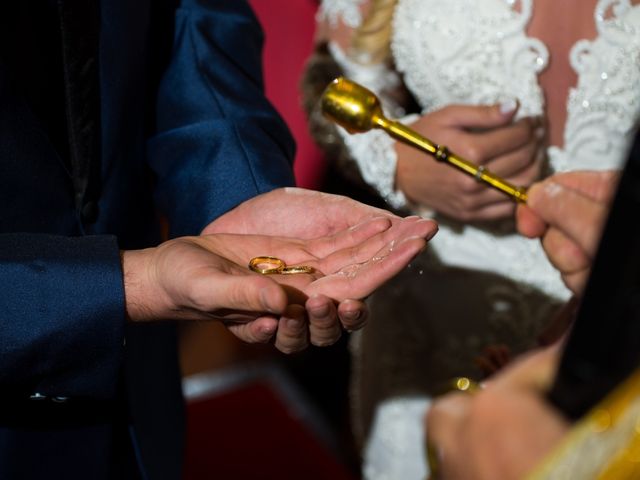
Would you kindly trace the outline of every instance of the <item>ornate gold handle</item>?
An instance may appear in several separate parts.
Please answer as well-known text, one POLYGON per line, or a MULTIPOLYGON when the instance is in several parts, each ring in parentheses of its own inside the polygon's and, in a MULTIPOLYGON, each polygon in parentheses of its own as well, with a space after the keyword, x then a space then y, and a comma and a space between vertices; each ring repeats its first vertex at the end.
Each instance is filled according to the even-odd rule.
POLYGON ((475 164, 449 151, 447 147, 435 144, 432 141, 399 122, 388 119, 383 114, 380 102, 374 93, 362 86, 343 77, 340 77, 331 82, 325 90, 321 99, 321 103, 323 114, 352 133, 362 133, 374 128, 380 128, 399 141, 423 151, 441 162, 446 163, 481 182, 486 184, 504 193, 520 203, 526 203, 527 199, 526 187, 515 186, 494 174, 484 167, 475 164))

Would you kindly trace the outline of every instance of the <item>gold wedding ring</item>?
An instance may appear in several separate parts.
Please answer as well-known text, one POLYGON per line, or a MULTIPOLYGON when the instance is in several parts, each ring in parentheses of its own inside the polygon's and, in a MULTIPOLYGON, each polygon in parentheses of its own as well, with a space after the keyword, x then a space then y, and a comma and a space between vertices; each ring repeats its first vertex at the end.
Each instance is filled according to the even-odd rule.
POLYGON ((259 256, 251 259, 249 263, 248 268, 255 272, 265 275, 270 274, 279 274, 285 268, 286 264, 280 259, 276 257, 266 256, 259 256))
POLYGON ((312 267, 303 265, 304 266, 287 267, 283 268, 280 273, 283 274, 308 274, 313 272, 313 268, 312 267))
POLYGON ((248 265, 248 268, 253 271, 264 275, 275 274, 308 274, 314 271, 313 267, 303 265, 301 266, 287 266, 285 262, 277 257, 267 256, 258 256, 251 259, 248 265))

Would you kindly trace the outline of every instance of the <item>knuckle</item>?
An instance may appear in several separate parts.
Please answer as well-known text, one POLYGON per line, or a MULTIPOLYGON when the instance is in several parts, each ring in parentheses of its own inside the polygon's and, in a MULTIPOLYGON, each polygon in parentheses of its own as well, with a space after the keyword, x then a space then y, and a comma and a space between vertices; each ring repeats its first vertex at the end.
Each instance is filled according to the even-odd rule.
POLYGON ((188 307, 194 309, 198 311, 205 311, 209 310, 211 306, 212 300, 211 296, 206 294, 200 283, 201 282, 193 282, 193 284, 187 288, 187 291, 185 295, 185 299, 188 307))
MULTIPOLYGON (((480 185, 475 179, 468 176, 460 177, 459 183, 458 181, 459 189, 464 193, 474 193, 478 191, 480 185)), ((470 203, 470 199, 464 197, 461 199, 463 203, 470 203)))
POLYGON ((463 147, 464 155, 466 159, 471 161, 477 163, 484 161, 484 153, 478 146, 474 145, 467 145, 463 147))

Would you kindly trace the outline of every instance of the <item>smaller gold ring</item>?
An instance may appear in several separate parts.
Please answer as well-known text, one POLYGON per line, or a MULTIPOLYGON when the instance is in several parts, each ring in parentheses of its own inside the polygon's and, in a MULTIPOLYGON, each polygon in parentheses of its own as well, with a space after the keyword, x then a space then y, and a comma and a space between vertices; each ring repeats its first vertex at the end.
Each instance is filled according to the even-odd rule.
POLYGON ((284 261, 276 257, 268 256, 259 256, 251 259, 249 263, 248 268, 253 271, 264 275, 271 274, 278 274, 282 272, 286 265, 284 261), (259 265, 271 265, 267 268, 260 268, 259 265))
POLYGON ((312 267, 304 265, 301 266, 285 267, 278 273, 285 274, 308 274, 313 273, 314 270, 313 267, 312 267))
POLYGON ((454 377, 450 382, 450 391, 458 391, 468 393, 474 393, 482 389, 481 385, 477 382, 467 377, 454 377))

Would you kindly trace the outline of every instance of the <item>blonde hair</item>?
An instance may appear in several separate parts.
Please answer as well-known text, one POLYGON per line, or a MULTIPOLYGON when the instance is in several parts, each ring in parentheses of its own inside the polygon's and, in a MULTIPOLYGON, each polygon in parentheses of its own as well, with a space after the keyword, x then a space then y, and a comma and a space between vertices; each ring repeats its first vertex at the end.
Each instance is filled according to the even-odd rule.
POLYGON ((385 62, 390 58, 390 45, 392 29, 392 19, 394 10, 398 0, 372 0, 370 9, 360 27, 356 29, 352 42, 352 47, 351 51, 353 59, 360 63, 367 64, 375 64, 385 62))

